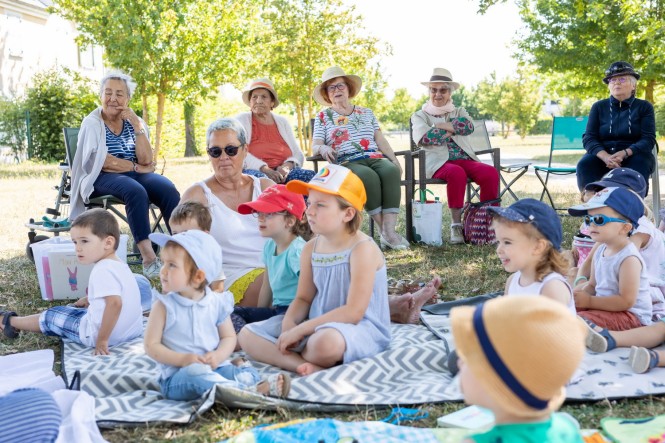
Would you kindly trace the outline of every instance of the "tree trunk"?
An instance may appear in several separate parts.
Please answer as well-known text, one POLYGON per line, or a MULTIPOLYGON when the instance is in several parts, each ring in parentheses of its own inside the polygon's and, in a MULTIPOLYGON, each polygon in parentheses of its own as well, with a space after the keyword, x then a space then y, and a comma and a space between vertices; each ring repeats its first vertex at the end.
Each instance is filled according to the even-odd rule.
POLYGON ((155 162, 158 158, 161 142, 161 137, 163 122, 163 116, 165 104, 165 93, 158 93, 157 96, 158 99, 157 108, 156 131, 154 147, 154 160, 155 162))
POLYGON ((651 103, 652 104, 654 104, 654 89, 656 82, 653 78, 647 82, 645 90, 645 100, 651 103))
POLYGON ((186 99, 183 106, 184 110, 185 128, 185 140, 186 144, 185 148, 184 157, 194 157, 200 155, 200 153, 196 146, 195 127, 195 115, 196 107, 194 103, 186 99))
POLYGON ((149 112, 149 111, 146 94, 142 90, 141 94, 142 104, 142 117, 146 124, 150 125, 149 112))

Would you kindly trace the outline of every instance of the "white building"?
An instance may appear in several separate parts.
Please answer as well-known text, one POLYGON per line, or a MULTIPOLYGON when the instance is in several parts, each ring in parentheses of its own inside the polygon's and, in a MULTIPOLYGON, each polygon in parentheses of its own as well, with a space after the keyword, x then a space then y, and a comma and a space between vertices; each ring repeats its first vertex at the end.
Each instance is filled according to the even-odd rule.
POLYGON ((46 8, 52 4, 51 0, 0 0, 0 96, 13 97, 23 93, 36 73, 55 67, 65 67, 76 71, 94 80, 101 78, 103 74, 102 49, 97 46, 80 48, 75 41, 77 33, 74 25, 61 17, 47 12, 46 8))

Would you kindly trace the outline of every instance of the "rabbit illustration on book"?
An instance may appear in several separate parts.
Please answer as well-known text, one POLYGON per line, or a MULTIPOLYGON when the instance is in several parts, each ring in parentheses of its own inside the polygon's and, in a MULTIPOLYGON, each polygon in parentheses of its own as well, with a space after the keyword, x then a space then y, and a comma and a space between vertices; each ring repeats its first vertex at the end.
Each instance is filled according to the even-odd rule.
POLYGON ((68 266, 67 268, 69 275, 68 283, 69 283, 72 292, 73 291, 77 291, 77 273, 78 269, 75 265, 73 272, 68 266))

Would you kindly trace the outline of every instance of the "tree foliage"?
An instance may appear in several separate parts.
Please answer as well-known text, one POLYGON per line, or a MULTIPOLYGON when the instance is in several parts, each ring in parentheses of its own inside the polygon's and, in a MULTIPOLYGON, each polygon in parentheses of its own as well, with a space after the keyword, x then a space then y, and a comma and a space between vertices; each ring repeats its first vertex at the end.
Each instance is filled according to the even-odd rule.
MULTIPOLYGON (((607 96, 607 88, 601 81, 604 71, 610 63, 619 60, 629 61, 642 75, 641 84, 645 85, 646 99, 653 102, 654 87, 665 80, 665 1, 659 0, 516 0, 525 29, 515 41, 520 59, 538 67, 539 71, 546 74, 557 73, 561 75, 559 85, 562 91, 573 91, 597 97, 607 96)), ((490 6, 506 0, 479 0, 479 10, 484 13, 490 6)))
POLYGON ((0 145, 10 147, 15 161, 19 161, 25 154, 27 145, 26 122, 26 112, 24 102, 18 98, 8 99, 0 97, 0 145))
POLYGON ((513 124, 515 129, 523 140, 535 125, 538 119, 542 103, 542 99, 539 90, 538 83, 525 70, 519 70, 516 77, 508 79, 503 82, 503 93, 499 102, 507 121, 513 124))
MULTIPOLYGON (((312 117, 321 106, 310 95, 327 67, 338 65, 347 73, 360 75, 365 80, 371 79, 370 84, 376 85, 376 72, 367 67, 382 52, 376 38, 369 36, 362 26, 362 17, 354 11, 354 7, 347 7, 342 0, 269 0, 267 7, 259 17, 257 27, 259 31, 254 45, 256 49, 251 67, 247 68, 247 78, 270 77, 275 84, 280 99, 292 106, 296 115, 298 128, 307 128, 312 117)), ((310 140, 304 129, 297 133, 301 147, 308 152, 310 140)), ((375 90, 363 96, 370 103, 380 91, 375 90)))
MULTIPOLYGON (((145 98, 155 94, 158 103, 154 144, 156 158, 160 149, 165 101, 167 97, 192 102, 223 82, 236 80, 239 65, 244 58, 252 28, 247 19, 259 5, 249 0, 100 0, 92 2, 85 0, 54 0, 54 11, 74 22, 81 33, 80 43, 94 43, 104 46, 108 63, 131 74, 138 83, 138 91, 145 98)), ((145 99, 143 111, 148 111, 145 99)))
POLYGON ((30 157, 47 161, 63 160, 65 155, 62 127, 76 127, 80 126, 82 119, 97 107, 98 99, 96 94, 92 93, 92 87, 89 82, 76 74, 66 70, 62 71, 54 69, 34 75, 32 85, 27 89, 24 107, 29 111, 33 146, 30 157))
POLYGON ((408 130, 411 116, 414 112, 418 110, 416 101, 408 92, 407 88, 400 88, 395 90, 393 99, 389 102, 386 110, 382 117, 382 122, 390 125, 392 128, 402 130, 408 130))

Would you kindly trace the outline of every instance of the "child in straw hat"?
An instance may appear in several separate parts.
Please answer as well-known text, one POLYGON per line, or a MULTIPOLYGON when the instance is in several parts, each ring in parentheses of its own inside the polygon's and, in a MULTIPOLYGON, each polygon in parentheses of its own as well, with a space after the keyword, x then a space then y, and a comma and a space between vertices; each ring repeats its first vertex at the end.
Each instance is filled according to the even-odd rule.
POLYGON ((585 326, 561 304, 544 297, 534 297, 528 304, 518 297, 500 297, 475 307, 467 306, 455 308, 451 313, 452 331, 460 358, 460 380, 465 402, 490 409, 495 415, 495 426, 486 433, 470 435, 465 442, 548 442, 563 443, 583 441, 577 423, 565 414, 553 414, 565 400, 565 386, 581 362, 585 352, 584 348, 585 326))

